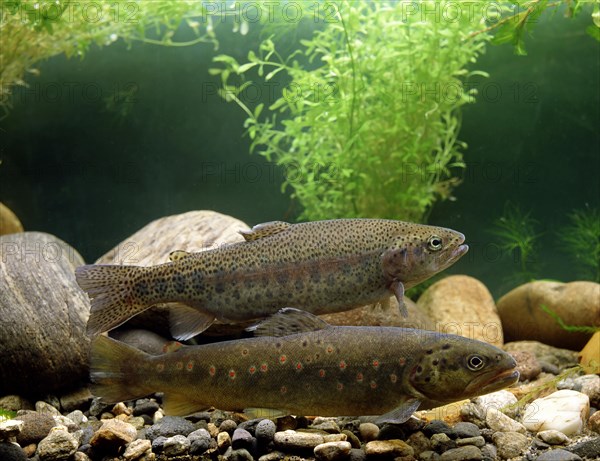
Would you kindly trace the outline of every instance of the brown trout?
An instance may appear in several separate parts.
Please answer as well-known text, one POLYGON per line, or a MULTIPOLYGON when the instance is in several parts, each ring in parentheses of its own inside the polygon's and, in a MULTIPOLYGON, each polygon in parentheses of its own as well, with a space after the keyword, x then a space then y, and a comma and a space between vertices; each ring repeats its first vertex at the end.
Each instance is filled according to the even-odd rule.
POLYGON ((406 317, 403 299, 404 290, 427 279, 451 265, 468 251, 461 233, 445 228, 390 220, 370 219, 340 219, 293 224, 274 222, 258 225, 249 231, 241 232, 246 241, 197 253, 176 251, 171 254, 171 262, 149 267, 114 265, 87 265, 76 269, 76 280, 91 299, 91 311, 87 327, 88 334, 93 335, 109 330, 157 303, 172 303, 170 313, 171 333, 179 340, 188 339, 209 327, 215 320, 230 323, 267 317, 285 307, 294 307, 316 314, 337 312, 388 299, 392 292, 397 297, 401 309, 406 317))
POLYGON ((430 331, 392 327, 333 327, 314 315, 295 309, 284 309, 259 325, 255 332, 257 337, 198 346, 183 346, 174 352, 153 356, 107 337, 99 336, 92 342, 91 363, 92 392, 108 403, 134 399, 159 391, 164 393, 164 407, 167 414, 184 415, 213 406, 222 410, 245 411, 251 416, 259 414, 274 416, 286 414, 332 416, 365 416, 382 415, 376 422, 404 422, 416 409, 427 409, 501 389, 515 383, 519 376, 514 359, 507 353, 490 344, 458 336, 430 331))

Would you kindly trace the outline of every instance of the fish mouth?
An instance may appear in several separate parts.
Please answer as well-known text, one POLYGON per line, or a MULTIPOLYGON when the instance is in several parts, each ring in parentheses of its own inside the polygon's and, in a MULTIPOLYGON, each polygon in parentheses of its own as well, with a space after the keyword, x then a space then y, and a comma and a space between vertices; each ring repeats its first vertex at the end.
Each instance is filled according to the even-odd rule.
POLYGON ((469 383, 465 390, 467 394, 476 395, 486 394, 509 386, 517 382, 519 378, 519 373, 516 369, 512 368, 511 369, 505 370, 501 372, 493 371, 483 374, 469 383))

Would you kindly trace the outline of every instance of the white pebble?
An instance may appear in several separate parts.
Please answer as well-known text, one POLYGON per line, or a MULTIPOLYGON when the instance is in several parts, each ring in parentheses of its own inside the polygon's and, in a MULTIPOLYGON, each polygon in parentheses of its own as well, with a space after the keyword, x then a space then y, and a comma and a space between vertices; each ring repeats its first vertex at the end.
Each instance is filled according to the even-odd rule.
POLYGON ((548 430, 557 430, 568 436, 581 432, 584 426, 588 416, 590 407, 588 396, 579 392, 570 390, 560 390, 546 397, 534 400, 527 408, 522 419, 524 426, 529 430, 533 432, 538 432, 548 430))
POLYGON ((537 437, 538 437, 545 442, 549 444, 555 445, 560 444, 566 444, 570 442, 570 439, 563 433, 559 431, 555 430, 544 430, 546 431, 541 431, 537 433, 537 437))
POLYGON ((502 390, 477 397, 472 401, 482 410, 482 414, 487 414, 487 411, 492 408, 499 410, 504 409, 506 413, 509 417, 515 417, 516 409, 512 411, 506 407, 517 403, 517 398, 511 393, 505 390, 502 390))
POLYGON ((280 432, 276 432, 274 436, 274 443, 278 446, 284 448, 298 449, 309 448, 313 449, 318 445, 324 443, 323 436, 315 433, 310 433, 298 432, 290 430, 280 432))
POLYGON ((496 432, 511 432, 526 433, 526 428, 520 423, 512 419, 500 411, 494 408, 488 408, 486 415, 486 423, 488 427, 496 432))

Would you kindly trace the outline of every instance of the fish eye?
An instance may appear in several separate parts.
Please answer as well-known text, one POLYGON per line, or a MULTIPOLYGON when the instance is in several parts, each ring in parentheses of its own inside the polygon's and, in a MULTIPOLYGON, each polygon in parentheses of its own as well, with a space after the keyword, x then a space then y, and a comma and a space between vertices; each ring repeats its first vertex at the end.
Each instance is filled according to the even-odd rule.
POLYGON ((485 364, 485 362, 484 358, 478 355, 474 354, 467 357, 467 367, 472 371, 477 371, 481 369, 482 369, 485 364))
POLYGON ((437 251, 441 250, 443 246, 443 243, 442 238, 436 235, 434 235, 429 238, 428 243, 428 247, 430 250, 437 251))

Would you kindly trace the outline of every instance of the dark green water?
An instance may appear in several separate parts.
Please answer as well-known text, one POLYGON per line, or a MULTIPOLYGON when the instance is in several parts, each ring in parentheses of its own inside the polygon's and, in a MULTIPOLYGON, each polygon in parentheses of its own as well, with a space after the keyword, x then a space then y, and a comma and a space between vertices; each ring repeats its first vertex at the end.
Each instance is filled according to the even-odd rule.
MULTIPOLYGON (((28 77, 29 89, 15 89, 12 112, 2 123, 1 200, 19 216, 27 230, 51 232, 77 248, 90 262, 153 219, 192 210, 210 209, 235 216, 251 224, 278 219, 294 220, 299 210, 280 190, 283 172, 258 155, 248 155, 249 140, 243 136, 244 113, 235 105, 225 103, 216 93, 219 81, 207 73, 214 53, 210 44, 178 49, 136 44, 129 49, 120 41, 109 47, 91 50, 83 60, 56 57, 40 65, 40 77, 28 77)), ((460 138, 468 143, 463 183, 456 189, 456 201, 437 204, 428 222, 464 231, 472 248, 467 256, 449 271, 477 276, 498 296, 507 288, 506 277, 521 267, 517 259, 502 252, 489 231, 509 200, 517 204, 539 221, 540 251, 535 257, 539 277, 570 281, 580 277, 558 243, 554 232, 566 223, 566 214, 575 208, 600 207, 600 133, 600 71, 599 44, 583 33, 585 17, 570 21, 558 15, 543 20, 527 43, 529 57, 514 56, 510 46, 490 47, 475 66, 490 73, 490 78, 478 81, 481 92, 477 102, 465 108, 460 138)), ((255 30, 241 40, 239 35, 221 38, 221 51, 242 59, 258 40, 255 30)), ((268 101, 268 93, 256 96, 268 101)))

